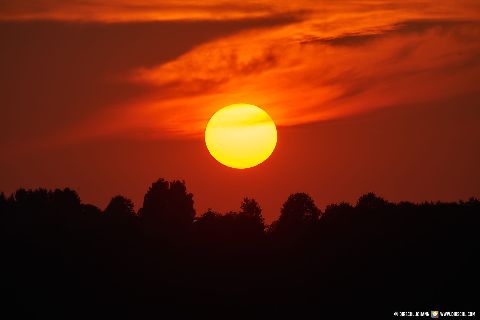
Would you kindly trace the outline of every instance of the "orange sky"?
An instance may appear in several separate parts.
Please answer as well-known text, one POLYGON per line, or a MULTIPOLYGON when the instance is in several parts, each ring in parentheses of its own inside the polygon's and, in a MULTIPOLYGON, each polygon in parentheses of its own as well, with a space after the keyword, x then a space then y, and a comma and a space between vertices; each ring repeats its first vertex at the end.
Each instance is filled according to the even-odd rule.
POLYGON ((0 175, 0 190, 10 192, 19 187, 70 186, 78 189, 83 200, 103 207, 112 195, 120 193, 134 200, 138 208, 148 184, 158 177, 185 179, 195 197, 197 211, 201 213, 208 207, 223 211, 236 208, 243 195, 254 196, 263 204, 268 221, 277 216, 281 204, 291 192, 300 191, 310 192, 321 207, 333 201, 353 201, 362 193, 374 191, 392 200, 453 200, 479 195, 480 89, 480 3, 476 1, 260 1, 202 1, 135 1, 9 1, 0 0, 0 37, 1 41, 0 140, 2 151, 0 175), (246 171, 237 171, 223 167, 210 157, 203 143, 203 130, 210 116, 222 106, 241 102, 259 105, 271 115, 279 127, 278 146, 272 157, 260 166, 246 171))

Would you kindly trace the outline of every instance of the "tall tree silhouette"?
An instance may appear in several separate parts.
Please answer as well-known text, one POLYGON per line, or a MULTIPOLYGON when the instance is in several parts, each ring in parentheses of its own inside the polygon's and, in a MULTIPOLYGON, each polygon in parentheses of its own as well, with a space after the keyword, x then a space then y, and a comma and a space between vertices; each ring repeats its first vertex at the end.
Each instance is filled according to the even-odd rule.
POLYGON ((272 224, 271 228, 273 232, 277 232, 283 234, 294 233, 298 233, 310 228, 313 227, 318 220, 321 214, 320 208, 318 209, 313 200, 307 193, 296 193, 291 195, 283 205, 281 210, 281 214, 278 220, 272 224))
POLYGON ((260 206, 256 200, 251 198, 245 197, 242 202, 240 208, 241 209, 240 213, 254 218, 259 220, 263 225, 264 221, 264 220, 262 216, 262 210, 260 206))
POLYGON ((248 226, 250 232, 252 236, 261 236, 263 233, 265 228, 264 219, 262 215, 262 210, 260 206, 256 200, 251 198, 245 197, 241 203, 239 215, 242 220, 244 220, 245 225, 248 226))
POLYGON ((187 192, 185 182, 176 180, 170 182, 163 179, 160 179, 153 183, 145 195, 143 205, 139 212, 147 229, 154 233, 173 234, 186 231, 192 225, 195 214, 193 198, 193 194, 187 192))
POLYGON ((118 224, 127 224, 135 215, 133 202, 131 200, 120 195, 116 195, 118 196, 113 197, 108 205, 104 211, 104 213, 107 217, 113 221, 118 224))

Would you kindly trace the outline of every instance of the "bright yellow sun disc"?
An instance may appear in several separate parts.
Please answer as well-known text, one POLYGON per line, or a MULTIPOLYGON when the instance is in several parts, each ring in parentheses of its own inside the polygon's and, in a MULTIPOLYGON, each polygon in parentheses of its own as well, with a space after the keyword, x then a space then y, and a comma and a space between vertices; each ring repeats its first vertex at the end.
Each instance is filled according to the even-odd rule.
POLYGON ((257 106, 246 104, 233 104, 221 109, 214 114, 208 123, 205 132, 205 141, 210 154, 218 161, 226 166, 238 169, 243 169, 255 166, 266 160, 272 153, 276 145, 277 139, 277 133, 275 124, 269 115, 263 110, 257 106))

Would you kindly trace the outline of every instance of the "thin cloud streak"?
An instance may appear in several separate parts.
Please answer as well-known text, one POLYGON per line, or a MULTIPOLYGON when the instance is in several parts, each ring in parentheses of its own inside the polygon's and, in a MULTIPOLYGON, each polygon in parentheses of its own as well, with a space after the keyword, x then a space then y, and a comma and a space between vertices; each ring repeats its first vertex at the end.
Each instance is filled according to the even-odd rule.
POLYGON ((165 0, 138 0, 134 2, 122 0, 72 0, 68 1, 58 0, 28 0, 18 1, 0 0, 0 20, 46 20, 79 21, 123 22, 134 21, 161 21, 184 20, 224 20, 266 17, 295 10, 302 6, 285 4, 279 5, 273 5, 267 2, 247 0, 241 2, 235 1, 217 1, 165 0))
POLYGON ((134 2, 123 0, 25 0, 20 1, 0 0, 0 20, 59 20, 116 22, 123 21, 141 21, 190 20, 221 20, 271 16, 283 13, 300 11, 309 12, 319 20, 311 22, 322 24, 324 23, 337 22, 341 24, 342 18, 347 18, 352 14, 356 15, 356 19, 366 18, 383 19, 393 14, 408 15, 414 18, 425 18, 425 14, 441 17, 451 17, 460 14, 464 16, 478 16, 480 5, 477 0, 445 0, 441 1, 423 0, 405 0, 401 1, 389 0, 378 1, 364 0, 321 1, 315 0, 283 1, 273 1, 245 0, 241 2, 229 0, 208 0, 204 1, 180 0, 138 0, 134 2))

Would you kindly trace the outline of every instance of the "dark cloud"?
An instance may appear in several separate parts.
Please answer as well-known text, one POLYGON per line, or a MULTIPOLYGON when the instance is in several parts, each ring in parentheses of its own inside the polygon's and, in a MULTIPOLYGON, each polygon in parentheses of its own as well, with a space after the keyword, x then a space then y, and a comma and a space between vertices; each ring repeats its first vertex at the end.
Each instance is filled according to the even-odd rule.
POLYGON ((38 21, 20 22, 0 22, 0 39, 2 46, 0 53, 0 82, 2 86, 0 97, 2 116, 0 122, 0 142, 45 134, 59 128, 66 127, 104 108, 123 103, 153 89, 143 84, 137 85, 120 80, 120 76, 132 69, 157 65, 170 61, 200 44, 225 35, 250 28, 261 28, 290 23, 295 19, 291 16, 277 16, 267 19, 252 19, 232 21, 162 22, 98 23, 38 21))
POLYGON ((419 33, 423 33, 434 28, 444 32, 450 30, 451 28, 463 25, 480 25, 478 22, 466 20, 409 20, 374 30, 368 30, 361 32, 344 34, 339 36, 323 38, 319 37, 307 37, 301 41, 302 44, 317 43, 335 46, 357 46, 366 44, 372 41, 395 35, 419 33))

